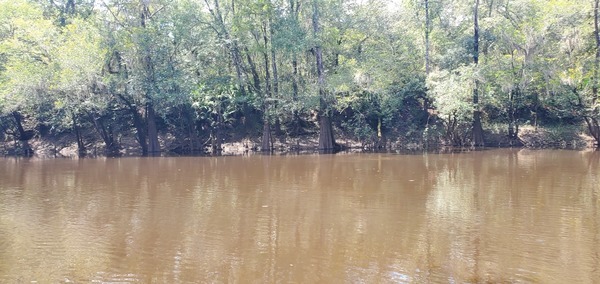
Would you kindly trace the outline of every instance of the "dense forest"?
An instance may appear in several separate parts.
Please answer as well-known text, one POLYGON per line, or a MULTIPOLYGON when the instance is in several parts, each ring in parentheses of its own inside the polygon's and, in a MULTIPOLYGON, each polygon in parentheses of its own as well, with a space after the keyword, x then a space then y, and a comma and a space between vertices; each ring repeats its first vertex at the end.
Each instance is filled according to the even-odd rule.
POLYGON ((0 0, 0 140, 18 145, 17 154, 31 155, 30 140, 67 136, 83 155, 93 143, 102 143, 107 155, 118 155, 124 138, 130 137, 143 155, 164 151, 189 152, 220 148, 223 141, 257 140, 259 150, 272 150, 274 142, 309 136, 318 137, 319 150, 339 149, 339 136, 387 148, 394 141, 414 141, 429 145, 486 146, 491 134, 499 134, 518 145, 520 131, 525 127, 565 127, 579 130, 600 141, 600 107, 598 103, 600 52, 598 0, 171 0, 0 0))

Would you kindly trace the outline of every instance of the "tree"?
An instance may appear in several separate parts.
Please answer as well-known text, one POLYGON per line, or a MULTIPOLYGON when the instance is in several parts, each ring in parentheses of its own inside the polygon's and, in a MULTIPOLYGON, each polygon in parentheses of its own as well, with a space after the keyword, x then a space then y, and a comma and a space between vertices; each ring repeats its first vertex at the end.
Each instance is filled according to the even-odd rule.
POLYGON ((476 65, 468 65, 449 71, 444 70, 432 73, 428 79, 428 88, 435 99, 433 103, 436 109, 438 116, 444 125, 444 136, 447 142, 455 146, 464 146, 467 142, 466 129, 472 122, 472 116, 475 106, 472 99, 469 95, 475 87, 476 82, 475 75, 476 65))
MULTIPOLYGON (((475 82, 473 90, 473 103, 475 107, 473 114, 473 127, 472 125, 473 144, 476 146, 484 146, 483 132, 481 120, 481 113, 479 103, 479 95, 478 82, 475 82)), ((478 17, 479 11, 479 0, 475 0, 473 12, 474 23, 473 44, 473 62, 476 68, 479 63, 479 21, 478 17)))
POLYGON ((323 53, 320 41, 321 29, 319 19, 319 0, 312 0, 312 20, 313 34, 316 39, 316 43, 314 47, 314 51, 317 74, 319 98, 320 103, 319 108, 319 150, 329 151, 336 148, 333 130, 329 112, 329 97, 325 88, 325 78, 323 60, 323 53))
POLYGON ((34 135, 33 129, 26 129, 24 122, 25 117, 36 118, 47 104, 48 91, 56 70, 56 65, 52 56, 53 50, 58 46, 57 41, 59 33, 55 26, 48 20, 44 18, 40 7, 26 1, 0 1, 1 18, 0 47, 0 110, 3 116, 8 116, 12 118, 14 127, 13 137, 21 143, 21 153, 25 155, 31 155, 32 151, 28 142, 34 135))
POLYGON ((106 17, 113 17, 108 27, 110 52, 111 56, 109 60, 115 67, 108 77, 109 85, 109 91, 118 98, 133 117, 133 123, 141 149, 143 154, 153 154, 161 151, 158 139, 158 131, 157 120, 166 115, 167 112, 185 101, 187 86, 186 75, 180 67, 179 55, 183 35, 178 25, 191 23, 177 21, 178 13, 182 12, 181 6, 159 1, 152 2, 144 0, 137 5, 127 2, 114 1, 111 6, 106 7, 107 13, 106 17))
MULTIPOLYGON (((53 83, 49 90, 52 95, 54 108, 56 112, 53 116, 58 120, 53 123, 64 127, 62 128, 72 129, 76 137, 79 153, 84 154, 86 149, 81 130, 81 124, 89 118, 97 126, 100 114, 105 112, 111 102, 105 92, 105 88, 101 82, 102 71, 107 52, 102 46, 103 40, 99 30, 91 22, 80 19, 75 19, 62 28, 59 45, 53 51, 51 55, 57 66, 56 75, 53 83)), ((108 134, 97 128, 105 144, 107 154, 112 155, 116 154, 117 148, 114 139, 110 139, 108 134)))
POLYGON ((589 132, 596 141, 596 147, 600 148, 600 121, 598 117, 600 114, 600 107, 598 103, 598 97, 600 70, 600 23, 599 25, 600 17, 600 0, 594 0, 593 12, 594 40, 595 44, 594 53, 593 78, 592 79, 592 97, 590 103, 592 107, 591 111, 591 115, 583 115, 588 128, 589 132))

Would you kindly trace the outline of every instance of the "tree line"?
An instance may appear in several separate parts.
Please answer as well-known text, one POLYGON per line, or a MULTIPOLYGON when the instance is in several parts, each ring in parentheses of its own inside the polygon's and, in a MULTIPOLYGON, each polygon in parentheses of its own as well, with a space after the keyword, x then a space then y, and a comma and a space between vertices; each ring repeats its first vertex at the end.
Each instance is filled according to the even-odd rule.
POLYGON ((31 152, 28 142, 32 137, 71 133, 81 153, 85 153, 91 135, 104 143, 108 155, 118 154, 121 136, 134 136, 143 155, 163 151, 158 137, 169 137, 176 142, 178 151, 196 151, 208 145, 217 151, 224 140, 245 137, 261 137, 261 150, 272 149, 274 140, 305 135, 319 135, 319 150, 337 149, 336 136, 340 134, 383 147, 391 138, 412 137, 454 145, 485 146, 487 125, 502 124, 509 139, 518 140, 519 129, 524 125, 557 125, 582 126, 598 142, 600 138, 598 93, 600 56, 599 0, 202 0, 0 0, 0 139, 19 141, 24 155, 31 152))

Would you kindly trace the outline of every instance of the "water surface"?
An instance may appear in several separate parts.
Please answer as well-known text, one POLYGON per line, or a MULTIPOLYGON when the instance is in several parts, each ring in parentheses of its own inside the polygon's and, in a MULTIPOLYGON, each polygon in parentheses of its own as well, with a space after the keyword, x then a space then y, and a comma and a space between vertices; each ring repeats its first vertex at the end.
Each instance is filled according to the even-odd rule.
POLYGON ((163 283, 418 283, 481 282, 598 283, 600 276, 600 154, 595 152, 510 150, 493 150, 458 154, 402 155, 386 154, 220 157, 88 159, 0 159, 0 283, 118 282, 163 283))

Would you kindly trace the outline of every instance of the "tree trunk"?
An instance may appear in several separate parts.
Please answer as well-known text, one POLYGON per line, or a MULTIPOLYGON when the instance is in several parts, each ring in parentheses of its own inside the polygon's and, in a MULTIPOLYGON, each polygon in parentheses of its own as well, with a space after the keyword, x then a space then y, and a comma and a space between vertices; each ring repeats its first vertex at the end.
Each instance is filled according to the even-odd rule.
MULTIPOLYGON (((473 94, 473 102, 474 108, 473 115, 472 132, 473 138, 472 136, 474 146, 480 147, 484 145, 483 131, 481 121, 481 113, 479 103, 478 82, 476 81, 474 85, 473 94)), ((479 33, 478 16, 479 0, 475 0, 474 13, 474 33, 473 42, 474 40, 473 49, 473 62, 477 67, 479 60, 479 33)))
MULTIPOLYGON (((430 41, 431 25, 431 21, 429 5, 429 0, 425 0, 425 57, 425 69, 426 77, 428 77, 431 69, 430 64, 430 41)), ((424 111, 429 113, 428 110, 430 109, 431 101, 427 95, 424 96, 423 109, 424 111)), ((429 118, 427 121, 427 127, 429 124, 429 118)), ((431 117, 431 114, 428 115, 431 117)))
POLYGON ((120 94, 116 94, 125 104, 127 108, 133 117, 133 121, 134 127, 136 131, 136 139, 140 146, 143 155, 148 155, 147 133, 146 132, 147 128, 144 122, 143 114, 144 110, 138 111, 137 107, 124 96, 120 94))
POLYGON ((78 148, 78 155, 81 157, 85 156, 86 150, 85 144, 84 144, 82 136, 80 132, 80 129, 75 115, 72 115, 72 124, 73 130, 76 136, 76 140, 78 148))
POLYGON ((222 151, 221 134, 221 129, 223 121, 223 114, 220 106, 221 102, 219 102, 219 105, 217 111, 216 123, 212 130, 211 137, 211 143, 212 153, 214 154, 218 154, 222 151))
POLYGON ((33 151, 30 146, 28 142, 33 136, 34 134, 33 130, 25 130, 22 124, 22 115, 16 111, 12 113, 15 123, 17 130, 16 140, 19 141, 20 148, 22 155, 27 156, 33 156, 33 151))
MULTIPOLYGON (((299 89, 298 82, 299 73, 298 70, 298 56, 295 50, 292 57, 292 71, 293 69, 292 78, 292 100, 294 103, 294 105, 297 105, 299 89)), ((301 130, 301 123, 299 114, 297 109, 293 109, 292 127, 291 136, 296 136, 300 134, 301 130)), ((293 0, 290 0, 290 14, 293 15, 294 22, 298 23, 299 7, 299 3, 297 3, 293 0)))
POLYGON ((600 148, 600 122, 596 119, 592 117, 585 116, 584 119, 586 123, 591 136, 593 137, 596 143, 596 148, 600 148))
POLYGON ((156 116, 155 111, 151 103, 146 106, 147 135, 148 133, 148 153, 153 155, 161 152, 160 145, 158 139, 158 135, 156 123, 156 116))
MULTIPOLYGON (((269 28, 269 33, 271 45, 271 55, 272 77, 272 96, 277 99, 279 98, 279 78, 277 61, 276 54, 275 46, 273 46, 274 34, 271 15, 268 20, 269 28)), ((275 135, 278 136, 281 142, 285 144, 285 138, 283 134, 281 129, 281 125, 279 117, 275 117, 275 135)), ((277 100, 275 100, 272 106, 274 109, 278 109, 277 100)))
MULTIPOLYGON (((238 86, 240 93, 241 91, 242 96, 246 96, 245 87, 243 73, 243 58, 240 49, 236 40, 232 39, 225 25, 218 0, 213 0, 213 6, 212 8, 208 0, 204 0, 205 3, 211 15, 215 21, 218 28, 215 28, 219 36, 223 41, 226 47, 229 51, 231 55, 232 60, 235 67, 238 86)), ((235 8, 235 3, 231 5, 235 8)), ((235 9, 232 11, 235 12, 235 9)))
MULTIPOLYGON (((292 79, 292 100, 294 103, 294 105, 297 105, 299 88, 298 87, 298 68, 297 55, 294 53, 292 61, 293 72, 292 79)), ((298 112, 295 108, 293 111, 292 126, 291 136, 295 136, 299 135, 301 130, 301 126, 300 117, 298 112)))
POLYGON ((594 138, 596 142, 596 147, 600 149, 600 124, 598 120, 595 116, 598 112, 598 103, 597 105, 598 98, 600 63, 600 37, 599 12, 599 8, 600 0, 594 0, 594 27, 595 49, 595 56, 593 77, 592 94, 592 104, 593 108, 592 112, 589 117, 585 117, 585 120, 588 127, 590 133, 594 138))
POLYGON ((598 98, 600 63, 600 36, 599 13, 599 8, 600 0, 594 0, 594 27, 595 49, 595 55, 593 79, 592 92, 593 93, 592 104, 596 107, 598 98))
MULTIPOLYGON (((277 97, 279 93, 279 85, 278 70, 276 58, 276 51, 274 46, 273 45, 273 40, 274 34, 272 24, 272 20, 270 16, 268 21, 269 29, 269 34, 271 45, 271 61, 273 78, 272 82, 272 86, 273 96, 277 97)), ((265 42, 266 40, 266 35, 265 37, 265 42)))
POLYGON ((252 88, 256 94, 261 92, 261 88, 260 84, 261 84, 259 75, 258 74, 256 66, 247 47, 245 47, 244 50, 246 54, 247 61, 253 78, 253 84, 252 88))
POLYGON ((107 126, 105 125, 102 117, 96 117, 92 114, 90 114, 89 117, 92 121, 94 125, 95 131, 99 134, 105 145, 105 154, 108 156, 119 156, 119 146, 117 145, 117 141, 115 141, 112 127, 110 124, 107 126))
MULTIPOLYGON (((319 121, 319 150, 330 151, 335 149, 335 142, 331 120, 329 116, 325 87, 324 69, 323 62, 322 49, 319 42, 314 48, 315 52, 318 81, 318 85, 320 98, 319 121)), ((317 1, 313 0, 313 9, 312 22, 314 35, 318 37, 320 33, 319 20, 319 13, 317 1)))
POLYGON ((330 117, 326 115, 321 115, 319 121, 320 131, 319 140, 319 144, 318 149, 324 151, 330 151, 335 149, 335 143, 333 131, 330 117))
POLYGON ((27 141, 31 139, 30 135, 29 134, 27 130, 26 132, 22 124, 22 115, 18 112, 14 111, 12 114, 15 121, 15 125, 17 129, 17 134, 16 136, 17 140, 22 141, 27 141))
POLYGON ((265 74, 265 89, 266 91, 264 95, 263 106, 263 134, 261 146, 261 151, 270 151, 272 142, 270 120, 269 115, 270 107, 269 100, 271 96, 271 88, 269 64, 268 53, 268 42, 266 22, 263 22, 263 38, 264 48, 263 55, 265 74))
POLYGON ((429 0, 425 0, 425 53, 425 71, 427 76, 429 75, 430 71, 430 21, 429 4, 429 0))
POLYGON ((266 119, 263 123, 263 132, 261 146, 261 151, 266 152, 271 151, 272 149, 272 143, 271 130, 270 123, 266 119))
POLYGON ((147 130, 144 124, 143 116, 137 110, 133 110, 133 115, 134 127, 136 130, 136 138, 140 146, 142 153, 142 155, 147 155, 148 153, 148 147, 146 130, 147 130))
POLYGON ((510 91, 509 96, 509 107, 508 111, 509 119, 509 128, 508 135, 511 140, 514 140, 518 138, 518 130, 519 126, 518 125, 516 109, 515 102, 518 98, 520 95, 518 87, 517 89, 510 91))

